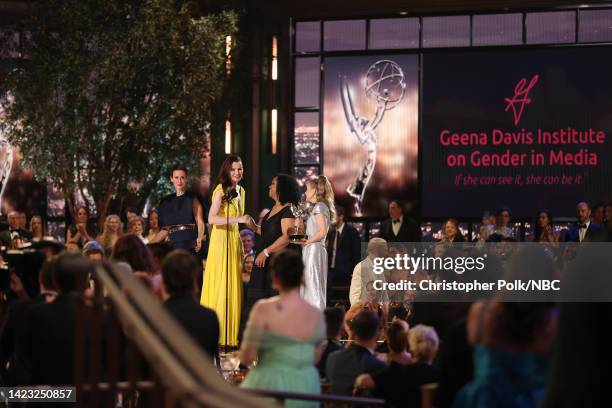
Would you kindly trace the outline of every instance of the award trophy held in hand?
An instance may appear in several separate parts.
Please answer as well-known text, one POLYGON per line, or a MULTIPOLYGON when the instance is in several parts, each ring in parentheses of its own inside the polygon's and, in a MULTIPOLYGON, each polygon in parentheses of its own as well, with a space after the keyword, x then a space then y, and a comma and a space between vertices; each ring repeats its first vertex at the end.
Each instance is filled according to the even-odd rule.
POLYGON ((309 206, 307 202, 301 202, 297 205, 291 205, 291 211, 295 219, 294 227, 293 225, 289 230, 289 239, 291 243, 299 244, 306 241, 308 237, 306 233, 306 229, 305 222, 309 215, 309 206))

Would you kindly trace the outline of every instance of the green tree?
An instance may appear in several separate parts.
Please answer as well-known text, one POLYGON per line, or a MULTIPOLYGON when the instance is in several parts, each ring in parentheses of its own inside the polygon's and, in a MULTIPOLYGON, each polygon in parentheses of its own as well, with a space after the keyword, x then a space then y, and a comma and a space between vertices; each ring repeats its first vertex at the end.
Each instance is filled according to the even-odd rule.
POLYGON ((6 116, 6 134, 11 143, 20 146, 26 163, 38 176, 59 187, 74 211, 74 191, 80 191, 103 218, 113 197, 120 199, 134 185, 143 200, 157 188, 170 163, 179 162, 196 163, 209 149, 205 133, 210 125, 213 104, 222 94, 226 80, 225 66, 226 60, 225 38, 236 33, 237 15, 230 11, 196 17, 187 4, 169 0, 44 0, 36 2, 37 13, 21 27, 29 36, 23 56, 9 73, 4 84, 7 95, 3 103, 6 116))

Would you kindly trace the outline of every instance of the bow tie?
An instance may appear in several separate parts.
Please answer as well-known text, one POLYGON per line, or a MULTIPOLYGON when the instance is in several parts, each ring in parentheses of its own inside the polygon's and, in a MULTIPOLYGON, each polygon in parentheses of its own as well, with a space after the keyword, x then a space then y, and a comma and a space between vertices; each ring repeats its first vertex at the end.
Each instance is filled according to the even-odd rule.
POLYGON ((392 221, 394 225, 395 224, 401 222, 399 221, 401 220, 397 219, 392 221))
POLYGON ((587 225, 585 224, 580 224, 579 227, 581 229, 586 229, 587 227, 587 225))

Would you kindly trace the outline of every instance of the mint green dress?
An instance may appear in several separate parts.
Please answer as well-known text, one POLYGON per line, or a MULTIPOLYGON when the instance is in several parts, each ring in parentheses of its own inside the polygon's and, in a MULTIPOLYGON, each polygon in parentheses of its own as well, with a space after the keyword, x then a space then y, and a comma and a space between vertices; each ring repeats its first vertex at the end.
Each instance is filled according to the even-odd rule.
MULTIPOLYGON (((319 375, 314 362, 315 350, 317 346, 325 337, 326 333, 325 322, 322 315, 316 326, 316 330, 309 340, 305 341, 289 336, 277 334, 264 330, 257 330, 249 326, 245 329, 244 338, 245 347, 258 347, 258 363, 247 375, 240 387, 246 388, 316 394, 321 394, 319 375)), ((284 406, 294 408, 319 407, 319 403, 315 401, 286 400, 284 406)))

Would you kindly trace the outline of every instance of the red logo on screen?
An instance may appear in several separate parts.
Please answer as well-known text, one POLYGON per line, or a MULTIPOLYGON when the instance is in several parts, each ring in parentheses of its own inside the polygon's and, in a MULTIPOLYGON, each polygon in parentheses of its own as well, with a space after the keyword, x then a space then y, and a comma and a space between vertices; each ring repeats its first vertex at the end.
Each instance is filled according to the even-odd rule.
POLYGON ((535 74, 531 79, 527 86, 527 79, 523 78, 519 81, 515 87, 514 92, 514 96, 511 98, 505 98, 507 105, 504 111, 508 111, 511 107, 514 115, 514 121, 515 127, 519 122, 523 113, 524 108, 526 104, 529 104, 533 101, 527 96, 531 90, 535 85, 539 79, 539 75, 535 74))

